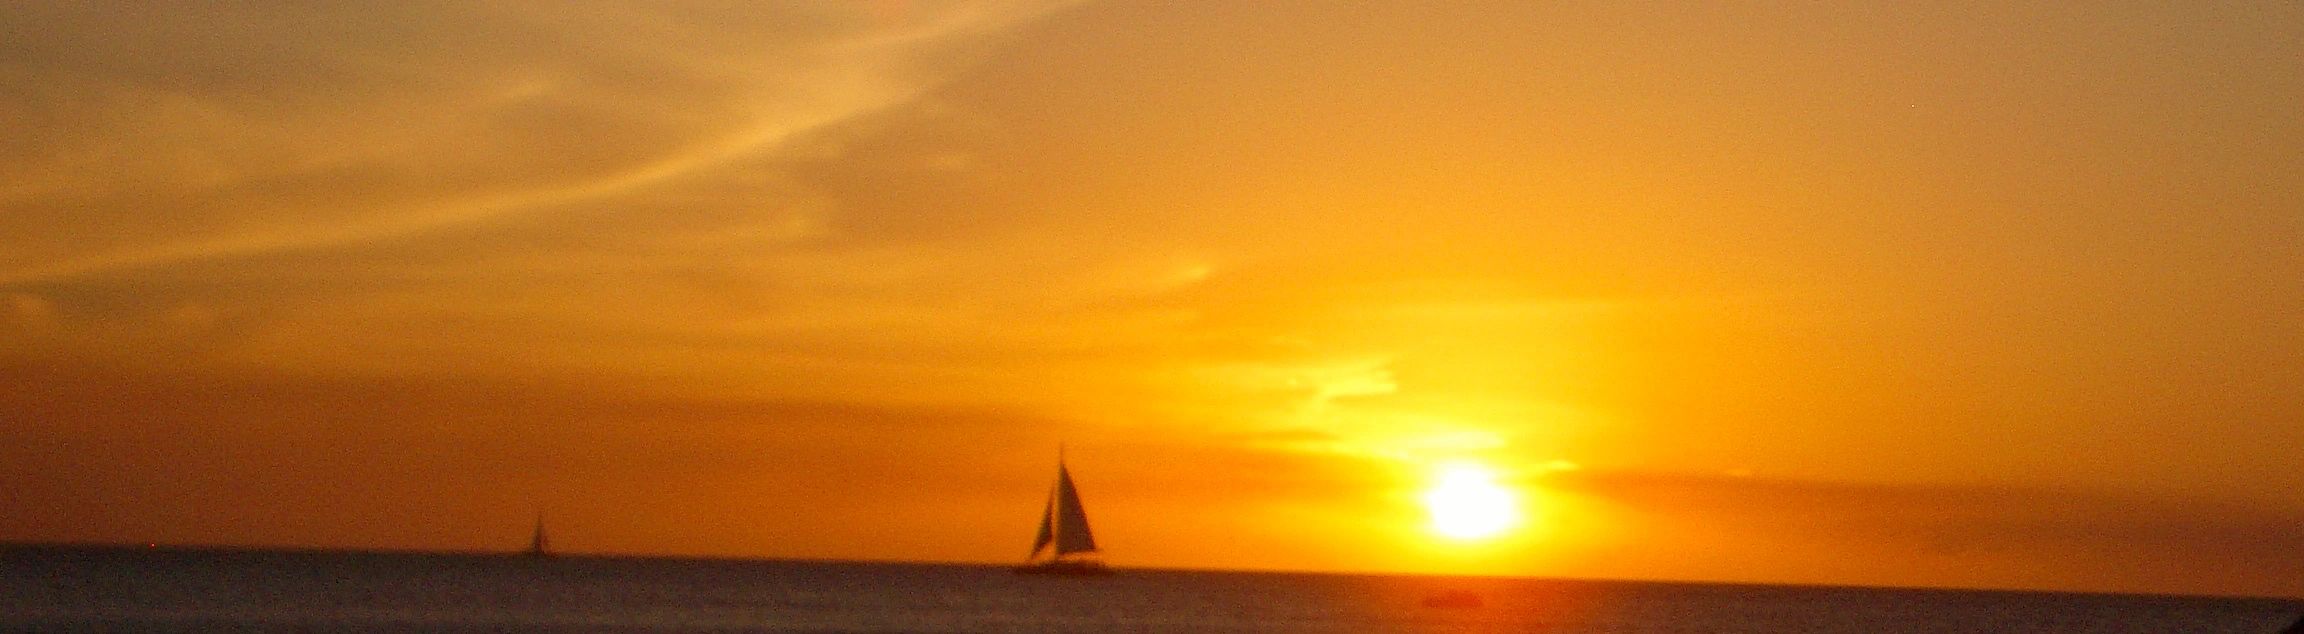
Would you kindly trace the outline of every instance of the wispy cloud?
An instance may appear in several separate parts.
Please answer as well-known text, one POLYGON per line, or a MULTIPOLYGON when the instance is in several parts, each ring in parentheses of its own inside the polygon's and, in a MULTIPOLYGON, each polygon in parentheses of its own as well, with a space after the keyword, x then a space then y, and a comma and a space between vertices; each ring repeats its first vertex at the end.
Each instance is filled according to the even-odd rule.
POLYGON ((2295 506, 2299 354, 2295 193, 2304 79, 2274 63, 2295 39, 2264 7, 2194 9, 2183 32, 2100 27, 2162 22, 2123 4, 2042 12, 2026 3, 1861 11, 1775 3, 1691 16, 1664 6, 1473 1, 1432 4, 1032 2, 350 2, 129 4, 67 1, 0 4, 0 362, 60 399, 13 391, 0 419, 53 421, 31 454, 134 471, 178 436, 202 465, 253 454, 298 464, 298 449, 374 449, 376 465, 441 465, 441 479, 472 478, 537 442, 576 452, 529 410, 591 431, 587 469, 687 478, 690 459, 741 481, 740 455, 711 447, 857 443, 821 470, 1073 440, 1077 447, 1156 445, 1099 469, 1177 486, 1151 522, 1213 520, 1175 550, 1238 542, 1247 519, 1305 512, 1342 529, 1300 561, 1333 562, 1419 540, 1411 496, 1384 496, 1431 461, 1483 458, 1644 522, 1664 547, 1535 572, 1593 573, 1643 558, 1688 572, 1707 546, 1746 550, 1713 570, 1777 562, 1776 579, 1910 580, 1984 563, 2027 580, 2020 553, 2044 549, 2100 564, 2157 544, 2223 565, 2204 543, 2261 554, 2295 506), (1916 556, 1926 575, 1852 569, 1848 554, 1916 556), (1274 474, 1207 511, 1229 471, 1274 474), (718 418, 797 420, 788 436, 729 426, 718 418), (1675 480, 1637 474, 1675 469, 1763 475, 1675 480), (2063 499, 2042 482, 2086 483, 2092 494, 2063 499), (913 437, 882 423, 915 418, 938 428, 913 437), (1895 485, 1959 477, 2003 487, 1895 485), (435 456, 482 435, 473 456, 435 456), (171 398, 195 411, 142 414, 171 398), (1287 500, 1260 511, 1258 487, 1287 500))
POLYGON ((912 99, 966 68, 993 40, 1051 7, 1046 3, 939 4, 898 15, 849 6, 662 4, 540 8, 413 4, 384 8, 343 5, 233 5, 132 10, 75 4, 9 7, 7 23, 42 27, 12 35, 0 80, 21 98, 0 104, 0 115, 32 124, 13 146, 0 147, 0 199, 8 202, 0 283, 21 283, 214 258, 361 244, 620 195, 756 158, 803 133, 912 99))

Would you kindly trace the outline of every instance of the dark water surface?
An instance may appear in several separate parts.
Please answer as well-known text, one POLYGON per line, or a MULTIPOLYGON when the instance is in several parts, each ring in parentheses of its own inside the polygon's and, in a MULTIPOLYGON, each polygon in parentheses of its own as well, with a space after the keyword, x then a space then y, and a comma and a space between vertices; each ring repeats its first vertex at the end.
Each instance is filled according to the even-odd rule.
POLYGON ((0 549, 0 629, 83 631, 419 631, 876 632, 1285 632, 1844 633, 1956 632, 1999 633, 2275 633, 2303 609, 2282 600, 1502 579, 1158 571, 1131 571, 1096 579, 1023 577, 998 567, 868 563, 367 553, 19 547, 0 549), (1475 593, 1482 606, 1458 609, 1424 607, 1424 598, 1450 591, 1475 593))

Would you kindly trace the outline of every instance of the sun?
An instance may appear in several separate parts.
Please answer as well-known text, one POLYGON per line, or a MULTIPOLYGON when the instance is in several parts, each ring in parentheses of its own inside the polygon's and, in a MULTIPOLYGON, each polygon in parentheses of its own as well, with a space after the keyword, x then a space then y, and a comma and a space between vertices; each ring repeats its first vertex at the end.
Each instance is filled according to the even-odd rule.
POLYGON ((1499 484, 1494 470, 1476 463, 1452 462, 1437 467, 1434 484, 1422 496, 1429 513, 1432 531, 1442 536, 1459 540, 1475 540, 1493 537, 1519 526, 1522 521, 1519 496, 1512 490, 1499 484))

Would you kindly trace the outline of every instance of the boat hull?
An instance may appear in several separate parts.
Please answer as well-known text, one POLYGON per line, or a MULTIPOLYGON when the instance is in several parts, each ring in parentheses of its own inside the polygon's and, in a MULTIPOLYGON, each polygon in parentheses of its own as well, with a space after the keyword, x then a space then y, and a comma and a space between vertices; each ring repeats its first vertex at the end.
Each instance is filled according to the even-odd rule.
POLYGON ((1112 574, 1112 570, 1105 564, 1099 561, 1083 560, 1057 560, 1016 566, 1011 569, 1015 574, 1026 575, 1071 576, 1106 576, 1112 574))

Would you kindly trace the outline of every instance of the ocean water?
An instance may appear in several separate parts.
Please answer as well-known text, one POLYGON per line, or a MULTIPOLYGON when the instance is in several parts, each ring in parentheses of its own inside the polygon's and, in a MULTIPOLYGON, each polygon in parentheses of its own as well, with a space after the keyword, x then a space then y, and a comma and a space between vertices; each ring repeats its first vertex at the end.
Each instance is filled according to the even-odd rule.
POLYGON ((22 547, 0 549, 0 631, 251 631, 390 632, 404 631, 689 632, 1431 632, 1662 633, 2274 633, 2304 610, 2285 601, 2260 599, 1502 579, 1126 570, 1106 578, 1054 578, 1012 575, 1005 568, 984 566, 588 557, 529 558, 481 555, 22 547), (1447 592, 1473 593, 1482 605, 1470 608, 1425 607, 1424 598, 1447 592))

